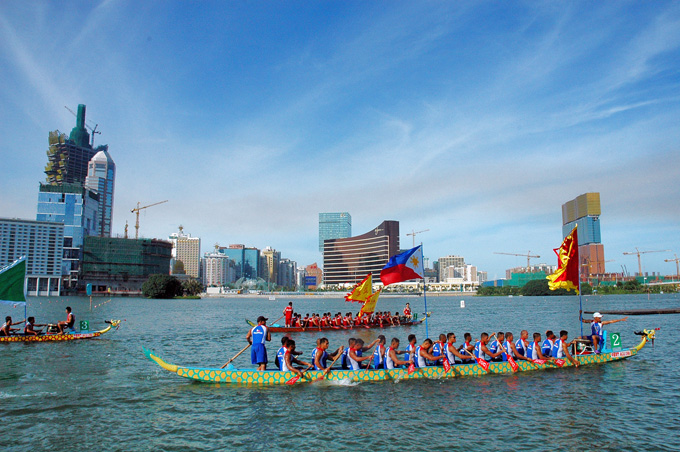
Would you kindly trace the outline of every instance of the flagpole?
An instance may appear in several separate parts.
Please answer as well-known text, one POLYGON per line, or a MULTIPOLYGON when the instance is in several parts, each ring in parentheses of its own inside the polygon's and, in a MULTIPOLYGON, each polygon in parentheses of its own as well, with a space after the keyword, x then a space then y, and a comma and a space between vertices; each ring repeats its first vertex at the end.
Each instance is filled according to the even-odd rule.
MULTIPOLYGON (((427 309, 426 288, 426 277, 424 273, 423 275, 423 284, 424 282, 423 294, 424 298, 425 318, 426 338, 429 338, 428 327, 428 313, 427 309)), ((423 250, 423 246, 421 241, 421 253, 423 250)), ((424 263, 423 265, 423 274, 424 272, 424 263)), ((423 255, 424 257, 424 252, 423 255)))
POLYGON ((583 321, 582 300, 581 277, 581 268, 580 253, 578 253, 578 246, 579 244, 577 242, 578 264, 578 270, 579 292, 579 306, 580 308, 579 313, 580 327, 581 337, 583 337, 583 321))

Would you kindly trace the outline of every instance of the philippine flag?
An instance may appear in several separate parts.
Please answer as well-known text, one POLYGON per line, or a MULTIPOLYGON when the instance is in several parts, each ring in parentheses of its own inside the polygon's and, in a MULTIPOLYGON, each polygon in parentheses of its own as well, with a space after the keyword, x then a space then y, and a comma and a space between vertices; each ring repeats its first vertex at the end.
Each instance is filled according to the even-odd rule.
POLYGON ((423 265, 422 245, 421 245, 400 254, 394 256, 390 258, 387 264, 382 270, 380 274, 380 279, 385 286, 391 284, 414 279, 423 279, 424 272, 423 265))

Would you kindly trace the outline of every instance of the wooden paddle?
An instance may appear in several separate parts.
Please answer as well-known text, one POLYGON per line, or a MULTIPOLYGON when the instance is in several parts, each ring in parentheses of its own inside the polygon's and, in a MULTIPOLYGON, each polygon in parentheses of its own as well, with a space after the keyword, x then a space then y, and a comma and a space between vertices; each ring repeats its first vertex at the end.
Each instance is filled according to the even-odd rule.
POLYGON ((297 375, 286 382, 285 384, 290 385, 292 385, 296 383, 300 378, 304 378, 305 373, 310 369, 311 369, 312 365, 310 365, 303 371, 302 371, 300 375, 297 375))
POLYGON ((341 346, 338 350, 336 357, 334 359, 328 367, 322 374, 322 375, 315 380, 313 381, 316 381, 323 380, 328 373, 330 372, 331 368, 342 355, 343 347, 341 346))
POLYGON ((228 365, 236 358, 239 356, 251 346, 251 344, 249 344, 245 347, 232 358, 226 363, 223 366, 219 367, 222 369, 226 367, 228 365))
POLYGON ((513 371, 513 372, 517 372, 519 369, 519 367, 512 356, 510 354, 507 349, 504 348, 501 342, 497 339, 496 334, 495 332, 491 337, 495 337, 498 342, 499 346, 501 349, 506 355, 509 363, 513 371))

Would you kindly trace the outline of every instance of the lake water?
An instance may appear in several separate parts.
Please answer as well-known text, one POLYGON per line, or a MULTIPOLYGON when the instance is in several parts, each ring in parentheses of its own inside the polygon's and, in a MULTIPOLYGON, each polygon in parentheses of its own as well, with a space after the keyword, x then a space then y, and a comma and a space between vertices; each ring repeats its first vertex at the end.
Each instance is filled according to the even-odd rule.
MULTIPOLYGON (((338 299, 291 299, 243 298, 190 300, 96 299, 90 313, 88 298, 30 299, 28 311, 40 323, 65 318, 64 306, 71 305, 78 320, 89 319, 92 329, 99 329, 104 319, 124 319, 120 329, 97 340, 56 343, 0 344, 0 439, 5 450, 152 450, 175 451, 202 450, 342 450, 679 450, 677 435, 680 416, 680 368, 675 340, 680 322, 680 315, 632 316, 628 321, 609 326, 609 332, 620 332, 625 348, 639 343, 632 331, 660 327, 654 348, 650 344, 632 359, 601 365, 479 377, 338 385, 325 382, 292 386, 252 388, 191 382, 166 371, 145 359, 140 349, 145 346, 173 364, 218 368, 245 346, 246 318, 253 320, 261 313, 275 321, 290 299, 299 313, 358 310, 358 306, 338 299)), ((578 297, 525 297, 503 298, 465 297, 429 297, 429 336, 455 331, 460 341, 464 332, 471 332, 476 339, 481 331, 538 331, 567 329, 571 338, 579 332, 578 297)), ((680 296, 674 295, 584 297, 584 310, 680 306, 680 296)), ((370 341, 380 332, 365 330, 323 332, 335 349, 353 335, 370 341)), ((407 301, 421 313, 423 298, 383 298, 378 309, 401 310, 407 301)), ((395 335, 404 343, 409 332, 424 340, 425 326, 381 330, 389 339, 395 335)), ((307 358, 320 333, 300 333, 292 335, 307 358)), ((23 319, 23 311, 0 305, 0 315, 23 319)), ((250 367, 248 351, 234 362, 238 367, 250 367)), ((269 348, 270 362, 281 339, 276 333, 269 348)))

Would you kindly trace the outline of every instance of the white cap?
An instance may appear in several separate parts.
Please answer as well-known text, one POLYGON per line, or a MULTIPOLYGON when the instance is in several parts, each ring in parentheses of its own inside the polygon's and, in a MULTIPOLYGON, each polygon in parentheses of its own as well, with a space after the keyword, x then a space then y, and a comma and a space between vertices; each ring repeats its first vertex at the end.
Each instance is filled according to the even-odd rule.
POLYGON ((598 312, 596 312, 593 314, 593 318, 602 318, 602 314, 598 312))

